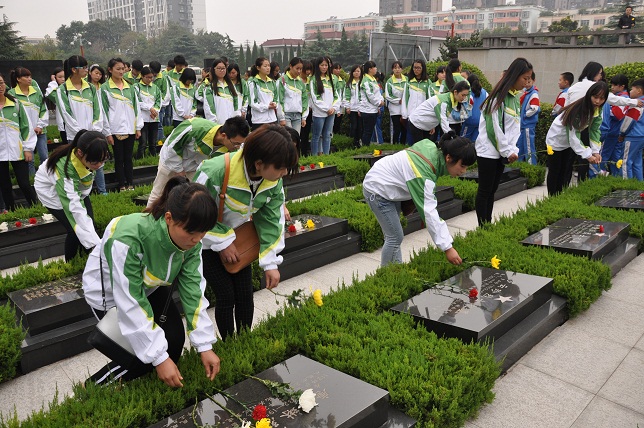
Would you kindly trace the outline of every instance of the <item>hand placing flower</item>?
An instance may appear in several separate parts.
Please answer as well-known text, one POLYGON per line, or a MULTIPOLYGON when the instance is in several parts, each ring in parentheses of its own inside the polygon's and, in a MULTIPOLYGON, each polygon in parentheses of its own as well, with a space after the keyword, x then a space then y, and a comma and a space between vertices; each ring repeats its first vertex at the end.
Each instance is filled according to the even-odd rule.
POLYGON ((491 260, 491 264, 494 269, 499 269, 499 268, 501 261, 501 260, 497 258, 497 255, 495 255, 491 260))
POLYGON ((54 220, 54 216, 51 214, 44 214, 41 216, 43 221, 49 222, 54 220))
POLYGON ((316 406, 319 404, 315 402, 316 395, 312 389, 306 389, 302 394, 299 399, 299 407, 303 412, 308 413, 316 406))

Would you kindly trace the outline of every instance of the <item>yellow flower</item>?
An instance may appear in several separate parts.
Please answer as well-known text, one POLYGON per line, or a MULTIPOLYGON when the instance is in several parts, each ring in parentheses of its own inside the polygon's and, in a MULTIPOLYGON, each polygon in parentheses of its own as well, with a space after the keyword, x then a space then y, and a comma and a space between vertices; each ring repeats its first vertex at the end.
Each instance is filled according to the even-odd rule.
POLYGON ((262 419, 256 423, 256 428, 272 428, 270 419, 268 418, 264 418, 262 419))
POLYGON ((373 153, 373 156, 380 156, 382 154, 381 150, 375 149, 373 153))
POLYGON ((322 162, 318 162, 319 167, 322 168, 324 167, 324 163, 322 162))
POLYGON ((623 164, 623 160, 621 159, 616 162, 616 166, 619 170, 621 168, 623 164))
POLYGON ((497 255, 495 255, 491 260, 491 264, 493 268, 498 269, 499 269, 500 264, 501 260, 497 258, 497 255))
POLYGON ((306 221, 306 227, 310 229, 314 228, 315 226, 314 222, 310 219, 306 221))
POLYGON ((553 155, 554 153, 554 151, 551 145, 547 145, 547 154, 549 155, 553 155))
POLYGON ((313 293, 313 297, 315 304, 319 307, 323 306, 322 292, 320 289, 316 289, 313 293))

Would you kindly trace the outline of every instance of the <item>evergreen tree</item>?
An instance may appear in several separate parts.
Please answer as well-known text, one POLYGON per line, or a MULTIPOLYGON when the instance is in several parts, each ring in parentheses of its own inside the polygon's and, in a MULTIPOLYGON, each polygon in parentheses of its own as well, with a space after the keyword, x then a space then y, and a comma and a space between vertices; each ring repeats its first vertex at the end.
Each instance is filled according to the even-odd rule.
POLYGON ((245 56, 243 47, 241 43, 240 44, 238 50, 238 58, 239 56, 238 64, 240 71, 246 69, 247 67, 246 58, 245 56))
POLYGON ((285 43, 283 50, 282 58, 282 62, 280 64, 281 66, 289 61, 291 57, 289 55, 288 49, 285 43))
POLYGON ((264 50, 263 46, 260 45, 259 50, 259 56, 262 57, 266 57, 266 54, 264 50))
POLYGON ((246 50, 246 56, 245 54, 246 62, 246 68, 243 70, 240 71, 243 73, 251 68, 254 64, 255 59, 253 58, 251 49, 249 45, 247 43, 246 50))
POLYGON ((382 29, 382 32, 387 33, 399 33, 400 31, 396 28, 396 24, 394 19, 392 18, 394 17, 391 17, 386 20, 385 24, 382 29))
POLYGON ((20 59, 24 58, 25 52, 23 48, 25 41, 24 37, 20 36, 18 31, 13 29, 15 23, 5 20, 0 23, 0 59, 11 60, 20 59))
POLYGON ((259 53, 258 47, 255 40, 254 40, 252 49, 251 54, 252 61, 251 64, 254 64, 256 59, 260 56, 259 53))
POLYGON ((289 47, 288 58, 289 61, 291 61, 289 60, 293 58, 297 55, 294 52, 293 47, 291 44, 289 47))
POLYGON ((401 34, 413 34, 413 32, 405 22, 401 30, 401 34))

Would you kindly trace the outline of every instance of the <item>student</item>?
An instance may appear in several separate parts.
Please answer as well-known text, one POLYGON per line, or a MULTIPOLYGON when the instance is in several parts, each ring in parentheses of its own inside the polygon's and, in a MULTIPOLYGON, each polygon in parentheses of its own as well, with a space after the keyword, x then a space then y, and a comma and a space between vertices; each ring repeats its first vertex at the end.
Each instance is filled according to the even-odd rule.
POLYGON ((157 175, 154 181, 152 190, 148 200, 148 208, 160 197, 165 185, 172 176, 181 175, 192 179, 200 163, 206 159, 220 155, 230 151, 236 151, 244 141, 249 132, 248 124, 244 119, 238 116, 234 116, 221 125, 216 124, 208 120, 200 118, 193 118, 180 123, 167 138, 160 152, 157 175))
POLYGON ((270 71, 268 75, 273 81, 277 81, 281 75, 280 72, 280 68, 279 63, 275 62, 277 61, 274 61, 270 62, 270 71))
POLYGON ((446 76, 446 66, 438 66, 436 70, 434 83, 431 86, 431 95, 439 94, 441 86, 442 86, 446 76))
POLYGON ((559 79, 558 84, 560 91, 557 97, 553 106, 552 112, 552 116, 557 116, 565 106, 567 98, 567 94, 568 90, 572 85, 574 81, 574 75, 569 72, 565 72, 560 75, 559 79))
POLYGON ((360 96, 361 102, 359 111, 362 123, 362 135, 361 140, 363 145, 370 145, 373 132, 375 128, 380 107, 384 106, 384 99, 381 92, 376 78, 377 70, 375 62, 371 61, 367 61, 363 66, 363 72, 360 83, 360 96))
POLYGON ((252 118, 252 130, 255 130, 264 124, 273 124, 283 120, 283 114, 279 103, 278 92, 276 82, 269 77, 270 69, 270 63, 267 58, 260 57, 256 59, 255 64, 251 71, 251 77, 248 82, 249 102, 252 118))
POLYGON ((209 84, 204 86, 203 92, 204 114, 206 119, 218 124, 223 124, 229 118, 235 116, 241 116, 242 104, 242 97, 239 96, 237 89, 228 74, 227 67, 223 59, 219 58, 214 60, 211 69, 212 80, 209 84))
POLYGON ((183 55, 176 55, 173 60, 168 62, 168 65, 166 75, 168 86, 168 88, 173 87, 179 84, 179 79, 185 69, 186 70, 188 67, 188 63, 183 55))
POLYGON ((481 106, 487 97, 488 95, 487 91, 482 87, 479 79, 476 74, 470 74, 468 81, 470 85, 471 93, 470 91, 472 104, 468 118, 463 123, 461 130, 461 136, 468 138, 472 141, 476 141, 479 133, 479 125, 481 113, 481 106))
POLYGON ((146 147, 147 147, 151 156, 156 156, 157 139, 158 131, 159 113, 161 106, 161 92, 158 86, 154 84, 155 74, 150 67, 143 67, 140 74, 142 79, 137 83, 134 86, 139 96, 142 116, 144 124, 142 129, 137 152, 135 158, 139 159, 144 156, 146 147))
POLYGON ((554 153, 548 156, 548 169, 547 186, 549 195, 555 195, 561 192, 565 184, 565 177, 564 173, 567 161, 571 156, 569 152, 573 151, 582 158, 593 164, 598 164, 601 159, 599 154, 601 145, 599 141, 600 133, 599 129, 602 120, 600 111, 607 98, 609 92, 606 83, 599 81, 592 85, 583 97, 568 105, 553 122, 546 136, 546 144, 551 147, 554 153), (586 146, 581 139, 581 132, 587 128, 590 141, 590 147, 586 146))
POLYGON ((119 58, 112 58, 108 63, 109 78, 101 87, 101 104, 104 116, 102 133, 107 136, 108 143, 113 146, 114 156, 114 165, 120 191, 133 190, 133 152, 134 140, 140 137, 143 126, 143 118, 140 111, 140 105, 136 91, 123 79, 124 69, 124 61, 119 58))
POLYGON ((307 116, 308 120, 303 125, 300 131, 300 141, 299 150, 300 156, 307 156, 311 154, 310 136, 312 125, 312 116, 310 84, 311 78, 313 74, 313 66, 311 61, 303 60, 303 68, 300 77, 305 85, 306 86, 308 103, 309 107, 307 116))
MULTIPOLYGON (((344 80, 341 76, 342 67, 340 63, 332 63, 332 76, 334 80, 334 86, 336 89, 339 99, 342 100, 344 99, 344 92, 346 84, 344 80)), ((344 113, 343 108, 341 103, 340 109, 336 114, 334 119, 333 134, 338 134, 340 131, 342 120, 344 113)))
MULTIPOLYGON (((624 155, 626 166, 622 166, 623 178, 634 178, 640 181, 644 180, 643 175, 642 160, 644 144, 644 121, 642 112, 644 108, 640 107, 630 107, 627 111, 620 130, 620 136, 619 141, 624 141, 624 155)), ((636 79, 631 86, 630 97, 636 99, 644 101, 644 79, 636 79)))
MULTIPOLYGON (((309 92, 309 100, 312 111, 312 123, 311 154, 316 155, 329 154, 330 150, 331 135, 334 121, 335 114, 339 111, 341 101, 338 97, 337 91, 334 86, 329 67, 329 63, 327 59, 323 57, 318 57, 313 62, 313 70, 314 74, 310 81, 309 92)), ((369 132, 368 141, 369 141, 373 127, 369 132)))
POLYGON ((519 91, 524 88, 533 71, 532 64, 523 58, 517 58, 510 65, 483 104, 476 147, 479 178, 478 189, 475 202, 478 224, 491 223, 494 201, 494 195, 498 187, 506 163, 512 163, 518 159, 518 149, 516 145, 520 132, 520 110, 519 91))
POLYGON ((33 159, 33 154, 36 144, 36 136, 30 123, 26 109, 18 100, 8 93, 4 77, 0 73, 0 188, 6 209, 13 211, 16 207, 13 195, 12 184, 9 168, 10 162, 17 182, 26 199, 28 206, 34 205, 37 201, 36 194, 29 181, 29 173, 28 162, 33 159))
POLYGON ((134 85, 140 81, 142 77, 143 63, 140 59, 133 60, 131 65, 131 69, 125 73, 123 77, 130 85, 134 85))
POLYGON ((100 90, 101 86, 106 80, 106 73, 104 69, 98 64, 94 64, 89 67, 88 72, 86 79, 92 85, 98 90, 96 91, 100 90))
POLYGON ((403 238, 403 230, 400 222, 401 202, 411 199, 418 210, 436 246, 444 252, 447 259, 452 264, 459 265, 463 262, 458 253, 452 246, 453 241, 446 224, 440 217, 436 209, 437 203, 435 195, 436 180, 441 176, 448 174, 453 177, 460 176, 466 172, 467 166, 472 165, 476 159, 475 148, 471 141, 457 136, 451 131, 443 135, 437 146, 427 139, 414 144, 411 148, 386 157, 376 163, 366 175, 363 184, 363 192, 365 199, 378 220, 385 238, 381 256, 381 267, 391 263, 402 263, 401 245, 403 238))
MULTIPOLYGON (((402 105, 402 115, 403 121, 407 121, 408 117, 413 113, 415 109, 433 95, 432 83, 428 80, 426 65, 422 60, 414 60, 408 76, 408 83, 406 87, 402 105)), ((409 126, 407 126, 407 144, 412 145, 413 141, 409 126)))
POLYGON ((106 139, 100 132, 80 130, 75 136, 72 142, 55 150, 48 159, 44 166, 37 171, 34 184, 37 195, 40 201, 65 228, 67 233, 65 244, 65 261, 69 262, 83 248, 88 252, 99 243, 100 239, 95 230, 92 205, 89 197, 92 187, 95 171, 102 165, 109 155, 108 144, 106 139))
POLYGON ((179 83, 175 85, 170 89, 171 97, 171 103, 173 111, 173 126, 176 127, 183 121, 189 119, 194 118, 196 114, 197 105, 195 97, 195 90, 196 74, 194 70, 190 68, 186 68, 182 72, 179 78, 179 83))
POLYGON ((209 304, 204 295, 206 284, 202 274, 201 239, 216 223, 217 213, 215 201, 201 184, 187 182, 186 178, 176 177, 167 184, 162 197, 145 213, 136 213, 115 218, 108 225, 102 239, 89 256, 83 275, 83 289, 86 300, 99 320, 103 317, 106 310, 115 306, 118 310, 118 325, 123 335, 131 344, 137 359, 127 367, 112 361, 88 379, 98 384, 128 381, 155 370, 160 380, 170 387, 182 387, 182 376, 177 366, 185 341, 182 317, 171 299, 171 285, 175 280, 187 323, 188 336, 192 345, 200 355, 207 377, 212 381, 219 371, 220 362, 212 347, 216 340, 214 326, 206 311, 209 304), (163 313, 165 320, 159 320, 163 313))
POLYGON ((455 84, 461 81, 467 82, 467 79, 461 75, 462 66, 460 62, 457 58, 452 58, 448 63, 445 69, 445 78, 440 87, 438 93, 444 93, 451 92, 455 84))
MULTIPOLYGON (((49 115, 43 95, 38 86, 33 84, 31 72, 27 68, 19 66, 10 71, 10 76, 12 88, 7 93, 20 101, 22 106, 25 110, 29 119, 31 127, 36 135, 37 140, 35 149, 39 156, 40 164, 44 163, 48 155, 46 128, 49 123, 49 115)), ((28 161, 29 169, 29 173, 32 177, 35 173, 34 158, 28 161)))
POLYGON ((295 57, 290 60, 288 70, 278 79, 278 93, 280 102, 285 118, 285 126, 295 129, 299 134, 301 130, 302 126, 306 126, 309 111, 308 100, 308 92, 305 84, 300 77, 302 72, 303 64, 302 58, 295 57))
POLYGON ((65 82, 65 75, 63 67, 56 67, 53 72, 52 76, 53 78, 48 85, 45 92, 45 98, 47 101, 50 112, 54 109, 55 113, 56 124, 60 134, 62 143, 67 141, 67 140, 63 118, 57 105, 57 88, 65 82))
MULTIPOLYGON (((170 104, 170 89, 173 84, 171 77, 168 75, 171 71, 175 70, 175 65, 174 60, 169 60, 167 64, 165 69, 161 71, 162 76, 165 81, 164 88, 165 86, 165 91, 162 91, 164 98, 162 102, 162 126, 172 126, 172 108, 170 104)), ((183 67, 184 66, 180 65, 182 71, 183 67)))
POLYGON ((247 113, 249 100, 248 95, 248 89, 247 82, 241 76, 238 64, 232 63, 227 66, 227 74, 234 87, 237 94, 238 102, 239 107, 240 105, 240 111, 241 117, 245 118, 247 113))
POLYGON ((527 162, 533 165, 537 165, 537 160, 535 144, 535 130, 539 118, 540 106, 539 92, 535 85, 536 76, 533 72, 524 89, 520 97, 521 109, 521 126, 520 135, 517 144, 519 149, 518 160, 527 162))
POLYGON ((464 104, 468 103, 470 90, 469 83, 461 81, 457 83, 451 93, 441 94, 431 97, 415 109, 408 119, 408 127, 412 137, 414 144, 424 139, 436 140, 435 129, 439 124, 441 129, 444 133, 448 133, 451 129, 449 125, 449 118, 455 116, 461 118, 461 114, 465 109, 464 104))
MULTIPOLYGON (((297 171, 298 157, 296 148, 285 128, 277 125, 265 125, 250 134, 241 150, 230 156, 229 179, 224 202, 223 219, 203 239, 204 277, 212 287, 215 295, 215 319, 223 340, 235 333, 251 327, 253 316, 253 290, 250 265, 235 274, 228 273, 223 265, 238 261, 238 253, 234 244, 235 236, 234 229, 251 218, 258 233, 260 245, 259 254, 259 267, 265 271, 266 288, 271 289, 278 285, 280 278, 278 268, 283 258, 278 255, 284 247, 284 195, 282 177, 297 171)), ((219 194, 226 172, 225 155, 202 162, 195 176, 195 181, 206 186, 217 203, 222 203, 219 194)))
POLYGON ((405 88, 408 81, 407 76, 402 75, 402 63, 396 60, 392 65, 392 76, 386 81, 384 96, 388 103, 390 117, 392 141, 393 144, 398 144, 406 141, 406 129, 401 125, 402 113, 402 104, 405 88))
POLYGON ((351 69, 348 80, 345 86, 345 92, 343 100, 343 105, 345 108, 345 112, 349 115, 350 123, 350 135, 353 139, 354 148, 359 148, 362 132, 362 127, 359 110, 360 106, 360 82, 362 74, 362 70, 360 65, 354 65, 351 69))
MULTIPOLYGON (((602 122, 600 128, 602 147, 600 152, 602 161, 601 166, 601 171, 609 171, 612 176, 621 176, 621 169, 617 169, 616 162, 623 158, 624 143, 618 140, 622 123, 626 112, 624 107, 612 106, 607 103, 603 105, 602 118, 602 122)), ((623 74, 617 74, 611 78, 610 85, 610 92, 618 96, 625 97, 629 97, 628 86, 628 77, 623 74)))

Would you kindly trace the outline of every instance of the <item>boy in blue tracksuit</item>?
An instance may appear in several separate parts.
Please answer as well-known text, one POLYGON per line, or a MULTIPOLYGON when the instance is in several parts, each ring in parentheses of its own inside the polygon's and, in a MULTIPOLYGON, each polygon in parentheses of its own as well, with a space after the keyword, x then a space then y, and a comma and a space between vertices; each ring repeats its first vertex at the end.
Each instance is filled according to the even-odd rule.
MULTIPOLYGON (((612 176, 620 176, 620 169, 617 168, 616 163, 623 155, 623 142, 618 141, 620 130, 625 115, 626 107, 612 106, 606 103, 603 108, 603 119, 600 128, 602 145, 601 154, 602 161, 600 165, 602 170, 609 171, 612 176)), ((618 74, 612 77, 610 90, 614 94, 621 97, 629 97, 628 86, 628 77, 623 74, 618 74)), ((592 167, 590 173, 593 174, 592 167)))
POLYGON ((536 77, 534 71, 525 86, 525 90, 521 96, 520 100, 521 104, 521 129, 520 136, 517 142, 517 146, 519 150, 518 160, 528 162, 536 166, 537 160, 535 142, 535 129, 538 121, 540 109, 540 102, 538 90, 534 84, 536 77))
MULTIPOLYGON (((620 135, 617 141, 624 141, 624 150, 623 157, 625 161, 622 166, 622 176, 625 178, 635 178, 643 182, 642 158, 644 146, 644 124, 643 113, 644 107, 629 107, 626 112, 620 131, 620 135)), ((644 79, 637 79, 632 84, 630 95, 631 98, 644 101, 644 79)))

